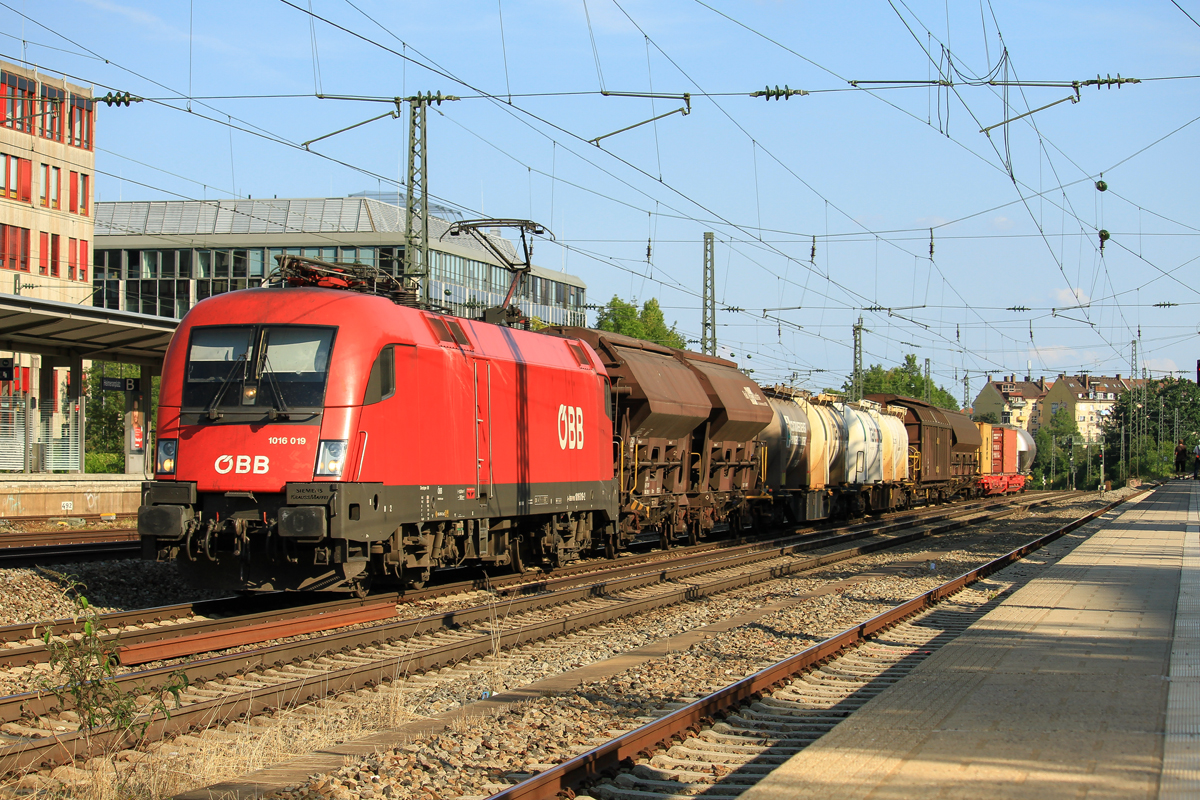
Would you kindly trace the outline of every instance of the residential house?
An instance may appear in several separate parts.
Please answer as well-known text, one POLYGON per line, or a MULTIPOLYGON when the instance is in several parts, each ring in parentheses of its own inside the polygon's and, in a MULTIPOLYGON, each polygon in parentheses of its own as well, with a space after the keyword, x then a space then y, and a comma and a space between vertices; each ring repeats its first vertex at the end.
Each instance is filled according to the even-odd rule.
POLYGON ((1033 382, 1028 375, 1023 381, 1017 381, 1015 375, 1002 376, 1000 380, 993 381, 989 375, 986 383, 975 399, 973 406, 973 415, 977 417, 983 413, 992 412, 1002 424, 1012 425, 1034 433, 1043 423, 1042 400, 1052 386, 1042 377, 1033 382))

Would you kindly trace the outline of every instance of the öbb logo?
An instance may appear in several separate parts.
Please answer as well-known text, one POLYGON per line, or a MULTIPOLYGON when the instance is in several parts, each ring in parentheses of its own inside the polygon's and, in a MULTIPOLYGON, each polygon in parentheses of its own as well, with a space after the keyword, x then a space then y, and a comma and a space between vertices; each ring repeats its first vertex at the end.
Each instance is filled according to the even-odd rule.
POLYGON ((584 418, 582 409, 578 407, 560 405, 558 411, 558 438, 561 449, 582 449, 584 444, 584 418))
POLYGON ((269 457, 261 455, 252 457, 248 455, 220 455, 214 463, 214 469, 218 474, 225 475, 232 471, 238 474, 247 474, 251 472, 255 474, 266 474, 269 470, 269 457))

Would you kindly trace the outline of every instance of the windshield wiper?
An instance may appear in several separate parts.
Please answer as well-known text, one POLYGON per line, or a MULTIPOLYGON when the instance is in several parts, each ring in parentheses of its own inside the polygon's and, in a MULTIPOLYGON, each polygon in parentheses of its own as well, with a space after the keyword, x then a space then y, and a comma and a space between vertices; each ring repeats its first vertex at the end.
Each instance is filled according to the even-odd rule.
POLYGON ((243 376, 246 359, 246 355, 244 353, 239 356, 228 374, 223 381, 218 391, 206 409, 206 415, 208 419, 214 421, 223 417, 223 413, 217 410, 217 406, 231 382, 235 373, 239 366, 243 367, 243 376))
POLYGON ((279 419, 286 420, 290 419, 289 409, 286 403, 282 392, 269 360, 269 352, 264 352, 264 361, 265 373, 277 399, 279 404, 278 409, 273 402, 268 414, 269 420, 274 421, 279 419))

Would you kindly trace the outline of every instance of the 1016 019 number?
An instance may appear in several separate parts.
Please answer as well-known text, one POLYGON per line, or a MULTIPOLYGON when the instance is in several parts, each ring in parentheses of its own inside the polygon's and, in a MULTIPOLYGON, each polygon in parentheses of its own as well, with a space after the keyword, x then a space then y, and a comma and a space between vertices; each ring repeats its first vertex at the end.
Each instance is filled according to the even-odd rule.
POLYGON ((307 442, 305 437, 268 437, 269 444, 276 445, 303 445, 307 442))

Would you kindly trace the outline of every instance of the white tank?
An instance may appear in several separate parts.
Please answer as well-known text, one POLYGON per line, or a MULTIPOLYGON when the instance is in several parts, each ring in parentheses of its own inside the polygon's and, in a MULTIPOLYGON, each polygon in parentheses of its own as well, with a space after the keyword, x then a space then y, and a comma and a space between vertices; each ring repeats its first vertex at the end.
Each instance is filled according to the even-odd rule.
POLYGON ((841 408, 844 419, 847 438, 845 453, 845 482, 853 485, 877 483, 883 481, 882 450, 882 436, 879 421, 879 413, 872 410, 861 410, 850 405, 842 405, 841 408))
POLYGON ((883 481, 888 482, 899 482, 908 479, 908 444, 907 433, 903 419, 886 412, 879 413, 878 418, 883 440, 883 481))
POLYGON ((1017 457, 1018 471, 1022 474, 1029 474, 1037 453, 1037 448, 1034 438, 1027 430, 1017 428, 1017 457))

